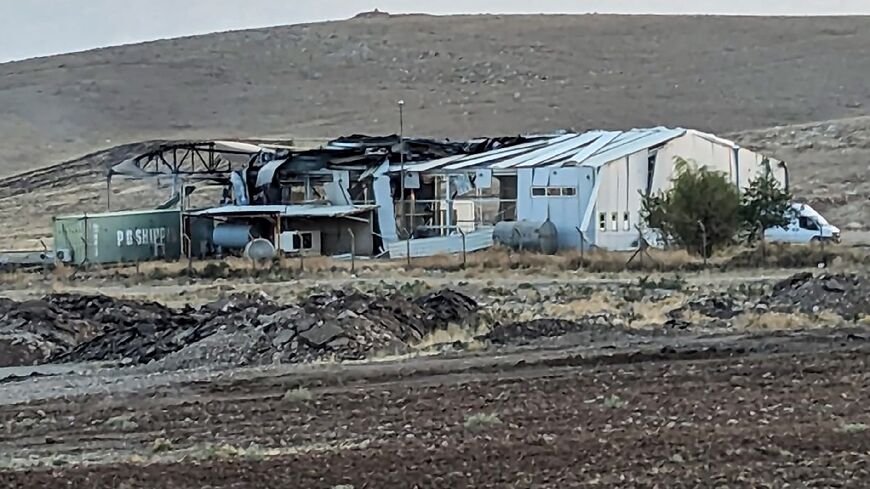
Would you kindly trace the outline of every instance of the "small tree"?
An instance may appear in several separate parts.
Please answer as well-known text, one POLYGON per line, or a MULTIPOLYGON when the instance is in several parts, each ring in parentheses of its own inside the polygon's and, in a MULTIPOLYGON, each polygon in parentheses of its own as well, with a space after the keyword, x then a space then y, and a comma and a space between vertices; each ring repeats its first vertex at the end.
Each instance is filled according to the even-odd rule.
POLYGON ((765 172, 752 180, 742 196, 741 203, 741 218, 744 238, 748 244, 752 244, 762 237, 763 230, 775 227, 786 227, 792 218, 792 209, 790 204, 792 200, 792 195, 780 185, 779 181, 774 178, 768 167, 765 172))
POLYGON ((714 250, 731 243, 740 228, 741 220, 741 197, 735 186, 729 182, 723 173, 697 167, 694 163, 677 157, 675 167, 677 176, 673 179, 673 185, 665 192, 653 195, 644 195, 642 199, 642 214, 647 226, 659 229, 668 241, 695 253, 702 253, 708 257, 714 250))

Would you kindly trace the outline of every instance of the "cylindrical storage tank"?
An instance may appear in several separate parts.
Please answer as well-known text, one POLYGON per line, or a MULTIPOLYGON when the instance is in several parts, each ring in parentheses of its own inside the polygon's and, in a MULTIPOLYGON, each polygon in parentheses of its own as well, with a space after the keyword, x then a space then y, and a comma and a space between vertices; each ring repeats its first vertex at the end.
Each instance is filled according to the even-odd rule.
POLYGON ((249 224, 241 223, 225 223, 216 225, 213 232, 213 242, 215 246, 230 249, 241 249, 245 248, 251 239, 253 227, 249 224))
POLYGON ((551 255, 556 253, 558 250, 558 231, 555 225, 549 220, 547 220, 537 229, 539 246, 542 253, 551 255))
POLYGON ((188 232, 190 240, 190 250, 193 257, 204 258, 209 255, 213 247, 213 236, 215 224, 213 219, 206 217, 198 217, 192 216, 187 218, 188 224, 188 232))
POLYGON ((543 223, 538 223, 526 220, 497 223, 494 229, 494 241, 498 244, 519 250, 534 251, 552 254, 558 251, 557 230, 554 224, 548 220, 543 223))
POLYGON ((167 210, 144 210, 63 216, 54 218, 54 246, 56 254, 63 254, 68 262, 75 264, 133 262, 160 259, 175 260, 181 257, 181 213, 177 208, 167 210))

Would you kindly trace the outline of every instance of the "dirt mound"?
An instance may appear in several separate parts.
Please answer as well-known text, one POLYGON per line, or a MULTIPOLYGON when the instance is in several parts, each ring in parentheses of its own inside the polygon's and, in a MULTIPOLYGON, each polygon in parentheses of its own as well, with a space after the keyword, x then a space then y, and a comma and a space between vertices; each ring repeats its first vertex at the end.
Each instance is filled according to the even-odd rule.
POLYGON ((161 368, 183 368, 219 364, 238 365, 305 362, 331 358, 342 360, 362 359, 382 350, 400 350, 453 321, 463 321, 477 310, 477 304, 468 297, 453 291, 443 290, 412 300, 398 293, 377 296, 355 291, 340 291, 312 296, 297 304, 279 305, 264 295, 237 295, 211 303, 197 310, 190 308, 171 312, 158 323, 147 321, 122 325, 77 346, 70 352, 54 358, 60 361, 116 360, 134 364, 146 364, 159 359, 161 368))
POLYGON ((624 336, 629 333, 625 328, 611 324, 610 318, 605 314, 590 316, 579 321, 559 319, 544 318, 498 325, 481 338, 495 345, 525 345, 538 340, 561 337, 571 334, 580 334, 586 337, 583 343, 605 340, 611 340, 618 336, 624 336))
POLYGON ((51 358, 66 355, 77 345, 116 327, 143 324, 159 324, 171 313, 167 308, 157 303, 137 302, 97 296, 70 294, 53 294, 38 300, 32 300, 19 303, 8 299, 0 299, 0 358, 0 366, 25 365, 41 363, 51 358))
POLYGON ((778 310, 782 310, 790 312, 796 309, 805 313, 818 313, 822 311, 829 311, 835 313, 848 320, 856 320, 864 316, 870 315, 870 302, 867 298, 870 293, 870 281, 867 277, 856 274, 827 274, 815 275, 804 271, 776 284, 769 299, 770 305, 778 310))

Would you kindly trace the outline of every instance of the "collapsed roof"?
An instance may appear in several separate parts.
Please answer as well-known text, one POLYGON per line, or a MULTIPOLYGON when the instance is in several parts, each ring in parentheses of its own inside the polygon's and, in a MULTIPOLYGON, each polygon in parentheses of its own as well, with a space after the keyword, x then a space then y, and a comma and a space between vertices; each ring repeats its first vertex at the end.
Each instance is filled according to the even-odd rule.
POLYGON ((706 139, 737 148, 736 144, 709 134, 689 129, 656 127, 623 131, 561 132, 546 134, 474 139, 463 141, 440 140, 421 138, 401 138, 397 135, 380 136, 352 135, 333 140, 317 149, 298 151, 288 147, 228 141, 200 143, 167 144, 145 154, 128 159, 112 167, 109 174, 138 178, 174 174, 226 182, 233 171, 245 172, 245 179, 256 188, 263 187, 288 176, 313 174, 338 170, 367 172, 388 162, 390 172, 444 172, 479 169, 510 171, 522 168, 576 166, 597 167, 645 149, 659 146, 690 132, 706 139))

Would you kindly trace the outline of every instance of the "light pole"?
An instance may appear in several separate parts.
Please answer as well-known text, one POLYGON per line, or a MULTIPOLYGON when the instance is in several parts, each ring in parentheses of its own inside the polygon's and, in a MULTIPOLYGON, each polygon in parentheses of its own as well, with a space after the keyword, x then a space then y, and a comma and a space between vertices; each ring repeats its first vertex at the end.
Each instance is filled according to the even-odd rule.
MULTIPOLYGON (((400 100, 397 102, 399 111, 399 137, 400 159, 400 206, 401 210, 400 214, 401 218, 401 225, 403 229, 406 225, 405 191, 405 161, 404 148, 403 125, 403 114, 404 100, 400 100)), ((410 239, 410 233, 407 233, 408 235, 406 239, 410 239)))

